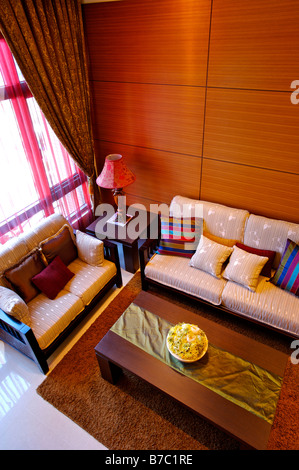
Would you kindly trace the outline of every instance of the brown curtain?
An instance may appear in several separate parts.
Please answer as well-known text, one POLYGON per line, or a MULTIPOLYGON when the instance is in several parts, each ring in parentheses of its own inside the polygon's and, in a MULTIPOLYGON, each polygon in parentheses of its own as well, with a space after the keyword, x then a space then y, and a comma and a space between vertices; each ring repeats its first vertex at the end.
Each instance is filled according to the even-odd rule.
POLYGON ((96 202, 98 199, 98 189, 95 183, 96 174, 94 148, 92 132, 90 105, 90 97, 81 5, 80 0, 0 0, 0 28, 36 100, 52 128, 61 142, 80 168, 90 179, 96 202))

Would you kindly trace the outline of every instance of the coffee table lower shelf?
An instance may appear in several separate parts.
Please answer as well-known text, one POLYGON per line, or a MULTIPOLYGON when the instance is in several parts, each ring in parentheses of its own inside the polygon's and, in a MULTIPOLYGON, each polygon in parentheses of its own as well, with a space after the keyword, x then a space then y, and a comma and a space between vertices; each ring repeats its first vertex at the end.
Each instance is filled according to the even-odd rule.
MULTIPOLYGON (((113 384, 116 383, 122 369, 129 371, 207 420, 242 443, 245 448, 249 448, 262 450, 266 449, 272 424, 230 401, 190 378, 175 370, 112 331, 108 332, 95 348, 96 355, 103 378, 113 384)), ((149 294, 142 292, 135 301, 140 305, 153 307, 157 301, 149 294)), ((188 322, 198 319, 197 315, 172 305, 172 313, 178 314, 181 319, 186 313, 188 322)), ((252 341, 237 333, 231 332, 236 338, 236 342, 252 341)), ((222 335, 228 329, 209 321, 215 326, 213 330, 218 329, 222 335)), ((168 303, 159 298, 159 306, 164 311, 168 303)), ((285 358, 278 352, 282 370, 284 370, 284 365, 285 358)), ((267 346, 261 345, 261 354, 265 348, 267 354, 267 346)))

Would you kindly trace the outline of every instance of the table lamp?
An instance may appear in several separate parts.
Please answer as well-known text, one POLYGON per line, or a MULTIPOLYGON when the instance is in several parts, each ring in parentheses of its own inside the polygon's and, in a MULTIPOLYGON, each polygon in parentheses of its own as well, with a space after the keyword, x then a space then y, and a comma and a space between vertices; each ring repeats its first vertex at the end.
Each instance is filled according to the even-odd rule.
POLYGON ((123 188, 134 182, 136 178, 134 174, 128 168, 125 163, 122 155, 118 154, 111 154, 106 157, 103 169, 101 173, 96 180, 98 186, 109 189, 112 189, 115 202, 117 207, 117 211, 114 218, 114 223, 125 224, 131 217, 126 214, 124 214, 122 210, 119 206, 118 201, 119 196, 124 196, 123 188))

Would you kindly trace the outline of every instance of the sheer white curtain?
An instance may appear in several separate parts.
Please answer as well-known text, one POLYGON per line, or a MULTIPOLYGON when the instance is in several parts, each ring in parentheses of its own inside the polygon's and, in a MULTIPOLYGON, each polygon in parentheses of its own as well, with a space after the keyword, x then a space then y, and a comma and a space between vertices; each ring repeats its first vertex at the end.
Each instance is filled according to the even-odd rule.
POLYGON ((59 141, 49 125, 17 68, 6 42, 0 38, 0 170, 0 243, 5 243, 9 238, 22 232, 33 226, 43 218, 55 212, 63 214, 75 228, 84 228, 92 219, 92 211, 86 176, 75 164, 59 141))

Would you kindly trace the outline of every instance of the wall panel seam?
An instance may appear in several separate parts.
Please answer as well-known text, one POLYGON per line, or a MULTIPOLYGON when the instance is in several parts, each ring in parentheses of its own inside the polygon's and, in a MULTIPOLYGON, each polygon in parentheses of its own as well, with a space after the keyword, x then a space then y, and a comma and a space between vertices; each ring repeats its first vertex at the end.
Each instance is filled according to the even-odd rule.
POLYGON ((206 84, 204 85, 192 85, 181 83, 167 83, 163 82, 159 83, 155 82, 147 82, 137 81, 139 82, 125 81, 105 80, 99 80, 89 79, 90 84, 91 83, 108 83, 123 84, 144 85, 165 86, 178 87, 199 88, 206 88, 206 84))
POLYGON ((205 98, 203 114, 202 136, 202 141, 201 162, 200 178, 199 183, 199 199, 201 199, 202 176, 203 170, 203 160, 204 152, 205 130, 206 112, 207 100, 208 80, 209 66, 210 44, 211 36, 212 20, 213 4, 213 0, 211 0, 210 15, 209 33, 208 38, 207 60, 206 77, 205 94, 205 98))
POLYGON ((145 149, 171 154, 180 155, 186 156, 194 158, 202 158, 202 156, 200 155, 191 154, 162 149, 151 147, 147 147, 138 145, 134 145, 122 142, 111 141, 102 139, 99 139, 95 137, 94 140, 100 142, 108 143, 111 144, 127 146, 127 147, 145 149))
POLYGON ((238 87, 233 87, 217 86, 207 85, 207 89, 212 89, 229 90, 248 91, 259 92, 263 92, 276 93, 274 92, 281 93, 290 93, 290 94, 295 90, 290 88, 290 90, 267 89, 250 88, 238 87))
POLYGON ((245 167, 252 168, 253 168, 281 173, 299 176, 299 174, 295 172, 286 171, 284 170, 276 169, 265 167, 253 165, 246 164, 244 163, 226 160, 218 159, 219 158, 214 158, 203 156, 202 159, 205 160, 213 161, 223 163, 231 164, 245 167))

